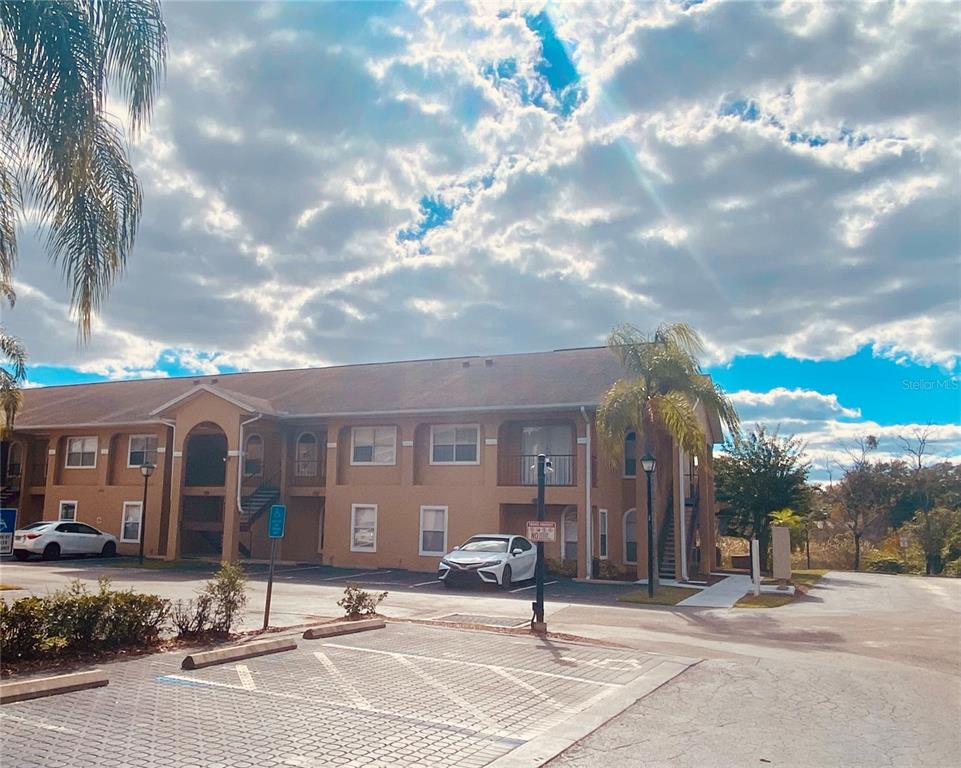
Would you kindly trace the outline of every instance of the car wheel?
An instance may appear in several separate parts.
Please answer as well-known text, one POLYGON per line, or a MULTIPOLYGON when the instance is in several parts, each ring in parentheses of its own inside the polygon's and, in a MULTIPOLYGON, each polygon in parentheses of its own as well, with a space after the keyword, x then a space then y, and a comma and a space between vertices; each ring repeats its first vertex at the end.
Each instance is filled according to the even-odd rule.
POLYGON ((512 574, 511 569, 509 565, 505 565, 505 566, 502 572, 501 583, 501 587, 506 590, 510 589, 512 585, 512 574))
POLYGON ((61 549, 59 545, 55 543, 49 543, 44 549, 42 555, 43 560, 59 560, 61 553, 61 549))
POLYGON ((104 544, 101 554, 105 557, 112 557, 116 556, 117 552, 117 548, 115 542, 109 541, 104 544))
POLYGON ((24 550, 14 550, 13 554, 16 559, 21 562, 26 561, 29 557, 29 553, 24 550))

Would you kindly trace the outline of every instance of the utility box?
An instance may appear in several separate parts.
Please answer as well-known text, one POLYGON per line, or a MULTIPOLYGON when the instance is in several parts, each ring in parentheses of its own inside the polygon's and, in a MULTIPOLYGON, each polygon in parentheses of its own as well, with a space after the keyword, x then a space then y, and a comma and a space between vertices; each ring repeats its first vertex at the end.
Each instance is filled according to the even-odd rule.
POLYGON ((791 558, 790 531, 786 526, 772 526, 773 575, 778 581, 780 586, 785 587, 792 577, 791 558))

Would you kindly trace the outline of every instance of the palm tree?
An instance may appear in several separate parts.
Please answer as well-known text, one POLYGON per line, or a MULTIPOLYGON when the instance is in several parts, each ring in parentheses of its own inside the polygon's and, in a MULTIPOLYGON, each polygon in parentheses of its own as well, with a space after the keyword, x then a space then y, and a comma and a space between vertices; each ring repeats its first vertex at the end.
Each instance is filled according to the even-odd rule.
POLYGON ((71 310, 76 316, 81 340, 89 338, 92 318, 123 269, 134 242, 141 209, 141 189, 127 157, 122 133, 106 113, 107 91, 128 103, 130 129, 136 134, 149 119, 164 66, 166 51, 166 31, 157 0, 60 0, 56 2, 0 1, 0 277, 9 287, 17 256, 17 221, 24 213, 46 232, 46 250, 70 284, 71 310))
MULTIPOLYGON (((20 387, 26 375, 26 352, 20 340, 6 332, 5 328, 0 323, 0 410, 2 417, 0 424, 0 440, 5 439, 12 430, 15 416, 22 403, 22 395, 20 387)), ((0 294, 12 308, 16 299, 15 293, 7 281, 0 277, 0 294)))
MULTIPOLYGON (((706 437, 697 416, 698 404, 721 421, 734 434, 739 434, 739 421, 735 409, 723 392, 700 368, 698 356, 703 353, 703 345, 698 334, 687 323, 661 324, 650 336, 627 324, 614 327, 608 338, 608 346, 620 362, 625 374, 605 395, 597 412, 597 429, 600 447, 614 466, 623 466, 626 434, 635 432, 637 498, 639 510, 646 492, 640 458, 645 454, 657 455, 657 435, 667 435, 690 455, 705 459, 706 437)), ((667 487, 673 473, 661 472, 657 474, 659 498, 667 487)), ((661 461, 661 467, 671 464, 661 461)))

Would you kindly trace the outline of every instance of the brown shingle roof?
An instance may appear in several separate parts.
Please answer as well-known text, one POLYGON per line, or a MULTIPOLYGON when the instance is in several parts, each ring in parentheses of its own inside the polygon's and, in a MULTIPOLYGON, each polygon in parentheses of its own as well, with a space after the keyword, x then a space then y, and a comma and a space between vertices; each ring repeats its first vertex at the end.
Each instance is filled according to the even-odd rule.
POLYGON ((150 413, 201 384, 218 389, 232 397, 286 417, 402 411, 420 412, 524 407, 528 406, 596 404, 622 371, 616 359, 605 347, 535 353, 367 364, 308 369, 255 372, 196 377, 109 382, 29 389, 24 392, 24 405, 17 417, 16 428, 132 423, 156 420, 150 413))

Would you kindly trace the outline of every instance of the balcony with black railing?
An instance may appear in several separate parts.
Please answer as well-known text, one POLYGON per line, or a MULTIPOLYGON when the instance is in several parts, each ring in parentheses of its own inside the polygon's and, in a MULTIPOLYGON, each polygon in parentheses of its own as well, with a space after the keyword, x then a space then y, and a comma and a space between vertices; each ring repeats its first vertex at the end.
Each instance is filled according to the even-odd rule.
MULTIPOLYGON (((498 484, 504 486, 537 486, 537 455, 510 455, 499 456, 498 477, 498 484)), ((576 454, 550 455, 551 468, 545 473, 545 486, 571 486, 576 485, 576 454)))
POLYGON ((294 459, 290 461, 287 476, 287 485, 297 487, 322 487, 326 485, 326 461, 313 459, 294 459))

